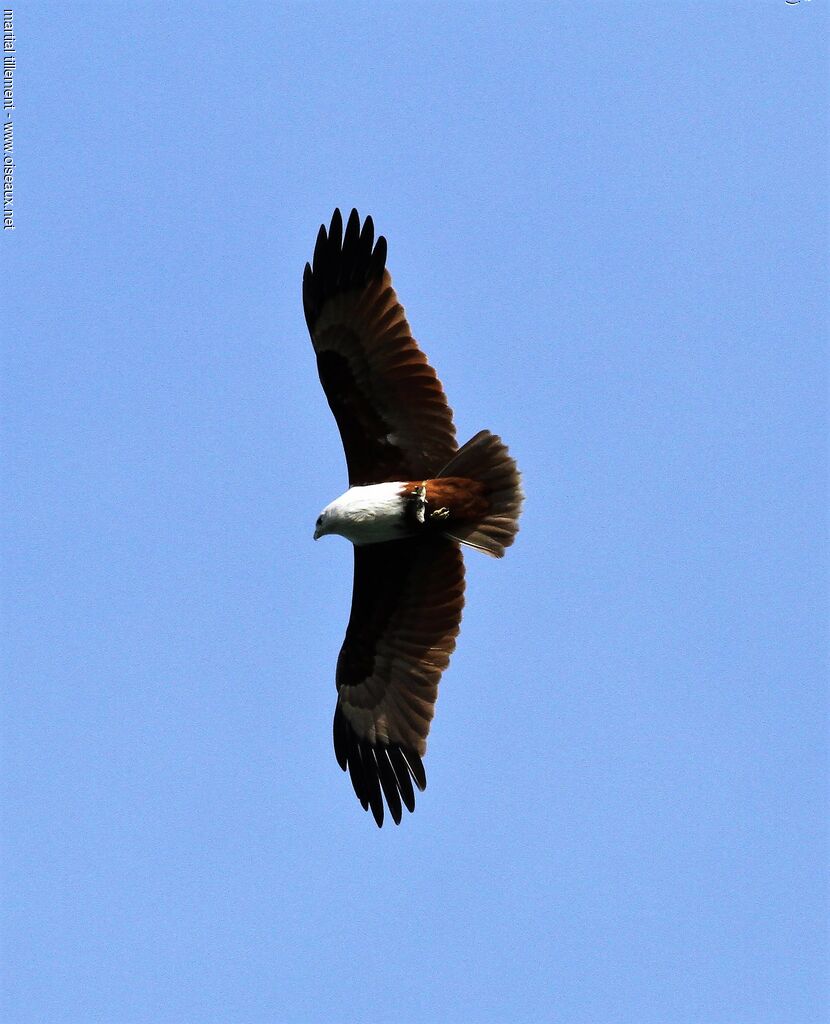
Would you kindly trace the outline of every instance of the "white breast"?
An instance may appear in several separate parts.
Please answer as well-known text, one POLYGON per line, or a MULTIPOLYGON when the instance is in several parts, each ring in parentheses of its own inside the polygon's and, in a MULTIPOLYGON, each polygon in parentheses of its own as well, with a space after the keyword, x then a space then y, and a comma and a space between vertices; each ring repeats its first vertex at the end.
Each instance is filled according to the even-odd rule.
POLYGON ((410 531, 405 516, 404 500, 401 493, 402 485, 399 481, 351 488, 323 510, 324 532, 340 534, 358 545, 382 542, 406 536, 410 531))

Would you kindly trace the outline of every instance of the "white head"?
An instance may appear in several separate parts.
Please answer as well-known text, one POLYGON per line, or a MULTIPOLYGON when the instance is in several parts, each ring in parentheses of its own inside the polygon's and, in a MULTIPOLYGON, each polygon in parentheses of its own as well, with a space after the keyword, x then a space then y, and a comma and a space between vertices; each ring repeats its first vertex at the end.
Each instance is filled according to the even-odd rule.
POLYGON ((336 525, 334 519, 332 506, 336 503, 331 503, 323 509, 316 521, 313 539, 316 540, 325 535, 337 532, 336 525))
POLYGON ((380 542, 404 536, 408 532, 404 514, 404 507, 400 483, 384 483, 380 484, 353 487, 323 509, 315 523, 314 539, 329 534, 339 534, 357 544, 380 542))

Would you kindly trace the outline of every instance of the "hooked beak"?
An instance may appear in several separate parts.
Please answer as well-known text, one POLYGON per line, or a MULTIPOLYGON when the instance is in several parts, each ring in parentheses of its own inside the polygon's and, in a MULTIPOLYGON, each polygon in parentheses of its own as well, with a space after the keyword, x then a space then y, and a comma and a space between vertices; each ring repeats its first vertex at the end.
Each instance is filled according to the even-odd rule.
POLYGON ((315 541, 319 539, 320 535, 320 532, 316 527, 313 536, 313 538, 315 541))

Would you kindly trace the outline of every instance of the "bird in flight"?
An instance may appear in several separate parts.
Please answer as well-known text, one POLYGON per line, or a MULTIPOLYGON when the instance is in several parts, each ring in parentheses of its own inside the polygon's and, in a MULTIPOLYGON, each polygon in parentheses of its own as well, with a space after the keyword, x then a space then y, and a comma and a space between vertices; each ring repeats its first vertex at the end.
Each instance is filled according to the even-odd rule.
POLYGON ((320 380, 339 429, 347 462, 349 489, 321 511, 313 537, 339 533, 354 544, 354 571, 351 613, 336 669, 337 698, 333 727, 335 755, 365 811, 370 807, 378 827, 384 821, 384 798, 395 824, 400 823, 403 806, 414 811, 414 786, 424 791, 426 778, 422 760, 442 674, 455 647, 464 601, 464 566, 460 544, 499 558, 515 538, 523 499, 518 468, 498 436, 482 430, 459 449, 450 408, 436 374, 416 344, 386 268, 387 243, 382 235, 375 241, 371 216, 362 223, 353 209, 344 230, 340 210, 335 210, 329 228, 320 227, 311 264, 306 264, 303 281, 304 313, 316 355, 320 380))

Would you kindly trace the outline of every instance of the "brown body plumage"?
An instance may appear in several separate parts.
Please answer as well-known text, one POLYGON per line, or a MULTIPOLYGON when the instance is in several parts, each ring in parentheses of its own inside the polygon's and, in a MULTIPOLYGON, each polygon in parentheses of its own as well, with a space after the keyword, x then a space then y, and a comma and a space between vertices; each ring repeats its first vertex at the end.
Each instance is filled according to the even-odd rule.
POLYGON ((407 484, 413 488, 423 487, 425 498, 425 517, 427 522, 442 523, 447 526, 462 523, 468 523, 484 516, 489 507, 485 486, 482 482, 460 477, 448 477, 425 480, 420 484, 407 484))

